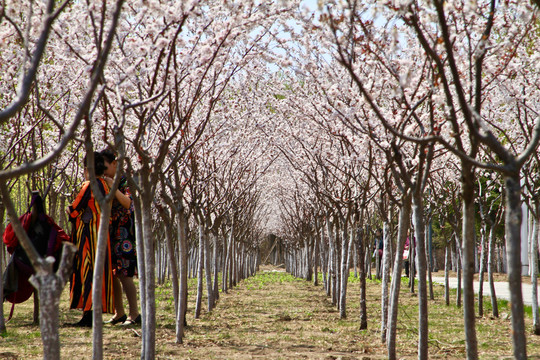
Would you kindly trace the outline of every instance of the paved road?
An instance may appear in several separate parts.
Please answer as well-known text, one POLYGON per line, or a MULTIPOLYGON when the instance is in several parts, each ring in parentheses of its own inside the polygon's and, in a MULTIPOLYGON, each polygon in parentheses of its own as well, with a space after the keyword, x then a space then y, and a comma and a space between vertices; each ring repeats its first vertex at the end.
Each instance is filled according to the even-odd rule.
MULTIPOLYGON (((510 300, 510 294, 509 287, 507 282, 495 282, 495 289, 497 297, 501 299, 510 300)), ((522 287, 523 299, 525 305, 532 306, 532 285, 528 284, 522 283, 522 287)), ((489 283, 486 281, 484 281, 483 288, 483 294, 488 297, 490 296, 489 283)), ((452 288, 457 288, 457 278, 453 277, 449 277, 449 286, 452 288)), ((438 283, 444 285, 445 281, 444 277, 432 277, 433 283, 438 283)), ((476 293, 478 292, 479 282, 474 280, 473 285, 476 293)))

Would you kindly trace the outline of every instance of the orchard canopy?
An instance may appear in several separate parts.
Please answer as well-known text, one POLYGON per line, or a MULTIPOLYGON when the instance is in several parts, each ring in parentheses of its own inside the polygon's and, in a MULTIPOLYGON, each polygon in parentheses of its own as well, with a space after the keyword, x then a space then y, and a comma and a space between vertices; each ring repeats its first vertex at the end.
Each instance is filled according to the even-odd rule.
MULTIPOLYGON (((62 226, 66 226, 65 209, 81 186, 84 154, 109 147, 116 150, 135 199, 144 321, 142 329, 154 327, 152 292, 163 261, 177 263, 180 277, 186 275, 192 257, 206 258, 205 271, 217 278, 208 288, 217 292, 219 270, 235 278, 236 262, 246 260, 246 269, 263 261, 283 261, 295 275, 310 278, 319 266, 336 285, 327 287, 344 317, 348 264, 358 260, 366 267, 372 252, 375 228, 383 228, 385 245, 381 277, 400 277, 405 239, 413 237, 419 297, 419 358, 427 357, 427 278, 433 266, 463 269, 464 313, 468 358, 477 353, 472 282, 475 271, 506 272, 513 287, 512 318, 515 357, 526 357, 521 275, 536 273, 538 250, 540 135, 540 24, 536 5, 527 1, 373 1, 157 1, 1 0, 0 5, 0 159, 1 213, 12 204, 17 215, 26 211, 31 189, 46 195, 48 213, 62 226)), ((390 357, 395 356, 395 318, 400 282, 387 291, 387 318, 382 320, 390 357)), ((143 351, 151 359, 154 343, 149 331, 143 351)))

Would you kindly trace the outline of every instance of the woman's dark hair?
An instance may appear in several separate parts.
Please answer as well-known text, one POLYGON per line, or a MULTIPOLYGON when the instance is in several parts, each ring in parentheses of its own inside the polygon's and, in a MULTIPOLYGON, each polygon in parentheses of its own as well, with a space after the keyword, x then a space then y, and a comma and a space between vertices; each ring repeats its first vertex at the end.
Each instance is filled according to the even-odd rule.
MULTIPOLYGON (((106 169, 104 158, 102 154, 100 152, 94 151, 94 168, 96 176, 100 176, 104 174, 104 172, 106 169)), ((86 168, 87 162, 87 156, 85 156, 84 161, 84 165, 86 168)))
POLYGON ((30 206, 38 215, 40 214, 44 214, 45 212, 43 201, 43 200, 41 196, 38 191, 34 190, 32 193, 30 206))
POLYGON ((115 159, 116 161, 116 155, 113 151, 109 149, 104 149, 106 150, 102 150, 100 153, 108 163, 112 163, 115 159))

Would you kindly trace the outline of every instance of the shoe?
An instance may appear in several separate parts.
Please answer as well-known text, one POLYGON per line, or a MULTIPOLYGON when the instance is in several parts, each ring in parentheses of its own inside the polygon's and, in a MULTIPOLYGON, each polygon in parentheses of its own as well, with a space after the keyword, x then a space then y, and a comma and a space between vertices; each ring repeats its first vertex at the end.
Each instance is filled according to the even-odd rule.
POLYGON ((115 325, 119 323, 124 323, 126 321, 127 317, 127 316, 125 313, 124 315, 120 317, 115 319, 114 317, 109 320, 104 322, 106 324, 110 324, 115 325))
POLYGON ((90 322, 84 319, 81 319, 79 322, 71 324, 71 326, 76 327, 86 327, 90 328, 92 327, 92 323, 90 320, 90 322))
POLYGON ((87 327, 91 328, 92 326, 92 311, 85 311, 82 318, 79 322, 71 324, 69 324, 70 326, 77 327, 87 327))
POLYGON ((123 326, 129 326, 137 324, 141 324, 141 315, 139 314, 135 319, 135 320, 130 319, 126 319, 122 325, 123 326))

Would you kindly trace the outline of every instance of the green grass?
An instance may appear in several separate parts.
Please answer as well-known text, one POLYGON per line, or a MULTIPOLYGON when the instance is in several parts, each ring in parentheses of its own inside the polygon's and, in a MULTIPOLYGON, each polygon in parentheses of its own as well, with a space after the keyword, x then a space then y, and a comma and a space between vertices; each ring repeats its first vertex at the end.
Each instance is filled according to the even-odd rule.
MULTIPOLYGON (((338 311, 324 291, 321 273, 319 286, 282 272, 267 271, 242 281, 226 294, 222 293, 215 309, 211 313, 206 310, 206 282, 203 287, 202 311, 200 319, 193 318, 197 279, 189 279, 188 324, 183 345, 175 344, 175 325, 172 286, 169 280, 156 288, 157 321, 156 338, 157 359, 175 359, 180 358, 203 359, 256 358, 267 359, 320 358, 386 358, 386 350, 380 339, 380 301, 381 291, 380 280, 367 280, 367 301, 368 329, 359 331, 359 279, 351 275, 348 287, 347 318, 340 320, 338 311)), ((462 308, 455 306, 456 290, 451 290, 451 305, 444 305, 444 286, 435 286, 435 300, 429 300, 429 355, 435 359, 462 359, 466 356, 462 308)), ((0 360, 4 354, 13 353, 20 359, 41 359, 41 341, 38 327, 31 325, 32 301, 16 306, 14 319, 8 325, 8 332, 4 338, 0 338, 0 360)), ((484 317, 475 319, 480 359, 512 358, 511 325, 508 317, 492 318, 489 297, 484 298, 484 317)), ((397 328, 398 358, 410 359, 417 358, 418 324, 418 294, 411 294, 407 286, 408 278, 402 278, 397 328)), ((104 326, 104 359, 140 358, 140 337, 136 335, 140 329, 122 329, 118 327, 104 326)), ((61 326, 62 358, 91 359, 91 331, 61 326)), ((67 290, 63 292, 60 324, 79 319, 80 312, 68 310, 67 290)), ((540 339, 528 334, 528 352, 531 358, 540 353, 540 339)), ((499 300, 500 313, 510 313, 507 301, 499 300)), ((530 328, 531 323, 530 306, 525 323, 530 328)))

